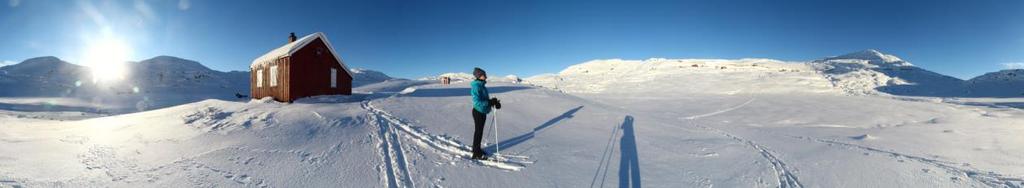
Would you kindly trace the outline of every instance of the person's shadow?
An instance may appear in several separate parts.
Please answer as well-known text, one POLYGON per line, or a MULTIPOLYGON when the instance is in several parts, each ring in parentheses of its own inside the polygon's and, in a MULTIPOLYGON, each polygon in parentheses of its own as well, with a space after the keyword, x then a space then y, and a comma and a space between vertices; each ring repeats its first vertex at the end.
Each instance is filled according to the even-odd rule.
POLYGON ((496 146, 502 148, 500 149, 510 148, 533 138, 543 130, 561 121, 562 120, 572 118, 574 114, 578 111, 584 107, 582 106, 578 106, 546 122, 535 128, 531 131, 515 137, 502 141, 497 144, 491 145, 484 149, 486 151, 490 153, 494 153, 497 149, 496 146))
POLYGON ((614 152, 614 138, 621 132, 622 135, 619 140, 620 161, 619 174, 619 187, 641 187, 641 179, 639 163, 639 158, 636 145, 636 140, 633 127, 634 117, 626 115, 622 124, 618 126, 614 126, 611 134, 609 138, 597 170, 595 172, 594 177, 591 182, 590 187, 603 187, 610 167, 614 152))
POLYGON ((619 179, 619 187, 630 187, 637 188, 641 187, 641 179, 638 155, 633 126, 633 116, 626 116, 624 121, 621 127, 622 127, 623 134, 620 140, 620 150, 621 154, 620 158, 619 179))

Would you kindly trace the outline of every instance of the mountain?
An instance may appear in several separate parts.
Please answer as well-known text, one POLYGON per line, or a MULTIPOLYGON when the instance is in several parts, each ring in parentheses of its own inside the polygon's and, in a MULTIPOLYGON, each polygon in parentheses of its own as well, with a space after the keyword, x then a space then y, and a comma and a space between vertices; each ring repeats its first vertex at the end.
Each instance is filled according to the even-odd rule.
POLYGON ((823 73, 823 76, 830 80, 834 86, 848 93, 857 94, 874 94, 883 93, 895 95, 920 96, 936 96, 941 97, 962 96, 966 94, 963 80, 926 70, 918 67, 895 56, 869 49, 844 55, 812 61, 808 64, 823 73))
MULTIPOLYGON (((940 74, 918 67, 896 56, 871 49, 805 62, 787 62, 769 59, 740 59, 736 60, 714 59, 670 59, 624 60, 620 59, 594 60, 570 66, 557 74, 538 75, 526 79, 526 83, 576 93, 618 93, 627 94, 634 90, 658 90, 667 95, 682 93, 715 94, 808 92, 813 93, 836 93, 850 95, 888 95, 950 97, 972 96, 968 89, 968 83, 957 78, 940 74)), ((986 91, 974 93, 997 93, 1001 95, 1013 94, 1014 92, 975 87, 986 91)))
POLYGON ((372 70, 356 68, 353 68, 349 71, 354 74, 353 77, 353 81, 352 86, 357 87, 366 85, 374 83, 383 82, 388 80, 392 80, 393 78, 387 75, 382 72, 372 70))
MULTIPOLYGON (((63 98, 57 102, 71 101, 77 105, 88 104, 84 108, 92 111, 106 113, 121 113, 139 111, 188 103, 208 99, 216 99, 232 101, 248 101, 248 97, 236 95, 248 95, 250 88, 250 73, 246 71, 236 71, 224 72, 211 69, 196 61, 172 56, 159 56, 136 62, 129 62, 125 64, 127 71, 124 79, 112 82, 93 82, 90 68, 69 63, 54 57, 48 56, 29 59, 17 64, 0 67, 0 92, 0 97, 50 97, 63 98)), ((356 91, 397 91, 412 86, 423 84, 426 82, 393 78, 377 71, 362 69, 353 69, 353 87, 368 86, 363 90, 357 87, 356 91), (373 84, 387 81, 387 84, 373 84)), ((82 106, 66 106, 58 109, 82 110, 82 106)), ((0 109, 13 108, 1 104, 0 109)), ((25 106, 18 106, 19 110, 24 110, 25 106)), ((52 106, 60 106, 65 104, 57 104, 52 106)))
POLYGON ((987 73, 977 77, 967 80, 967 87, 972 96, 993 97, 1019 97, 1024 96, 1024 69, 1010 69, 987 73))
POLYGON ((573 93, 612 93, 626 95, 642 91, 659 91, 652 94, 661 95, 706 94, 770 93, 812 92, 817 93, 833 91, 831 83, 810 67, 802 63, 794 63, 768 59, 740 59, 736 60, 714 59, 669 59, 655 58, 644 60, 625 60, 619 59, 595 60, 571 66, 558 73, 529 77, 523 82, 573 93))
POLYGON ((75 83, 81 80, 80 78, 90 75, 88 71, 85 67, 69 63, 52 56, 46 56, 28 59, 17 64, 0 67, 0 88, 5 88, 0 91, 0 96, 66 96, 76 87, 75 83))
POLYGON ((473 74, 462 72, 450 72, 448 73, 443 73, 436 76, 430 76, 421 78, 418 80, 438 80, 442 77, 446 77, 450 78, 453 82, 458 81, 464 81, 473 80, 474 78, 473 74))
POLYGON ((901 66, 914 66, 910 63, 905 61, 900 58, 893 55, 883 53, 877 50, 873 49, 867 49, 861 51, 850 53, 843 55, 826 58, 824 60, 852 59, 866 60, 871 62, 875 64, 887 64, 901 66))
POLYGON ((94 82, 90 70, 86 67, 69 63, 54 57, 47 56, 29 59, 14 65, 0 67, 0 87, 6 88, 0 91, 0 97, 46 97, 75 98, 93 106, 97 112, 114 113, 129 112, 169 106, 207 99, 238 100, 235 93, 248 94, 249 84, 249 72, 222 72, 210 69, 195 61, 169 56, 160 56, 137 62, 129 62, 125 64, 127 72, 123 80, 108 82, 94 82))
POLYGON ((200 93, 210 95, 209 97, 224 99, 225 98, 233 98, 235 93, 247 94, 249 89, 249 73, 236 71, 228 72, 217 71, 210 69, 195 61, 169 56, 160 56, 130 64, 130 74, 127 83, 146 89, 151 92, 164 92, 175 93, 180 92, 190 94, 200 93), (224 95, 222 98, 217 95, 224 95))
MULTIPOLYGON (((439 81, 441 77, 446 77, 450 78, 453 83, 455 82, 470 81, 475 80, 474 76, 470 73, 460 72, 450 72, 448 73, 443 73, 439 75, 435 76, 431 76, 419 78, 418 80, 427 81, 439 81)), ((521 81, 521 80, 518 76, 514 75, 499 76, 497 75, 489 75, 488 81, 493 82, 506 82, 517 83, 521 81)))

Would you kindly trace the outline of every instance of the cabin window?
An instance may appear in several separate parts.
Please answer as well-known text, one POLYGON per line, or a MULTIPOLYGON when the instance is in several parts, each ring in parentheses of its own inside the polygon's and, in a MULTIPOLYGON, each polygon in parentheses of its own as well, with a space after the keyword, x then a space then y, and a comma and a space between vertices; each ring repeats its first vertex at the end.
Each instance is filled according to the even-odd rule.
POLYGON ((270 86, 273 87, 278 85, 278 66, 275 65, 270 67, 270 86))
POLYGON ((261 69, 257 69, 256 72, 256 88, 263 87, 263 70, 261 69))
POLYGON ((331 68, 330 71, 330 87, 332 88, 336 88, 337 86, 337 71, 335 68, 331 68))

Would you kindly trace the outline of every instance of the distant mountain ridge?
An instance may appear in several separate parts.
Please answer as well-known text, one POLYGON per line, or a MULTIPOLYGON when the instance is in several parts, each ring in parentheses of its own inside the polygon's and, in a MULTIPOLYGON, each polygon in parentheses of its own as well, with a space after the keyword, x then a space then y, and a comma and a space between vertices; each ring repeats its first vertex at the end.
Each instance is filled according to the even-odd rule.
MULTIPOLYGON (((234 71, 224 72, 211 69, 196 61, 170 56, 158 56, 136 62, 126 62, 126 74, 123 80, 108 82, 93 82, 91 73, 88 67, 73 64, 52 56, 31 58, 16 64, 0 67, 0 89, 0 97, 60 97, 77 98, 97 105, 110 107, 107 112, 116 113, 150 109, 182 104, 207 99, 236 100, 247 100, 250 88, 250 73, 246 71, 234 71)), ((360 86, 394 79, 381 72, 362 69, 353 69, 354 86, 360 86)))
POLYGON ((808 64, 817 69, 837 87, 849 93, 860 94, 877 94, 878 92, 896 95, 929 96, 947 97, 956 96, 964 96, 966 93, 963 80, 917 67, 910 63, 892 55, 882 53, 876 50, 870 49, 844 55, 812 61, 808 64))
POLYGON ((1024 96, 1024 69, 1011 69, 1007 70, 1003 70, 984 74, 966 81, 968 91, 971 95, 978 96, 992 96, 996 97, 1007 96, 1024 96))
POLYGON ((250 75, 246 72, 223 72, 210 69, 195 61, 169 56, 160 56, 136 62, 125 62, 126 74, 123 80, 94 82, 89 67, 72 64, 52 56, 29 59, 17 64, 0 67, 0 87, 9 88, 0 91, 0 97, 63 97, 78 98, 111 107, 108 112, 118 112, 151 109, 207 99, 240 100, 236 94, 248 95, 250 75))
MULTIPOLYGON (((790 62, 768 59, 670 59, 624 60, 620 59, 594 60, 571 66, 557 74, 539 75, 525 79, 527 83, 573 93, 629 93, 635 90, 657 90, 667 94, 689 93, 732 94, 749 92, 770 93, 802 92, 823 93, 835 92, 856 95, 891 95, 957 97, 1024 97, 1024 70, 1020 69, 992 72, 965 81, 917 67, 901 58, 874 50, 865 50, 808 62, 790 62)), ((94 83, 87 67, 66 62, 56 57, 45 56, 28 59, 17 64, 0 67, 0 97, 67 97, 78 98, 96 103, 132 107, 121 111, 141 110, 168 106, 206 99, 248 100, 250 72, 245 71, 224 72, 210 69, 196 61, 170 56, 159 56, 136 62, 126 62, 129 74, 121 81, 109 83, 94 83)), ((353 69, 354 87, 397 80, 381 72, 362 69, 353 69)), ((468 73, 449 73, 441 75, 459 79, 472 79, 468 73)), ((398 87, 408 85, 402 81, 374 87, 398 87)), ((511 78, 493 77, 498 81, 511 78)), ((433 81, 438 77, 421 78, 433 81)))
POLYGON ((794 92, 811 92, 816 93, 835 92, 853 95, 886 95, 952 97, 1011 97, 1024 95, 1024 81, 1018 72, 1006 71, 991 73, 966 81, 920 68, 898 57, 872 49, 829 57, 807 62, 790 62, 768 59, 740 59, 736 60, 714 59, 668 59, 626 60, 618 59, 594 60, 570 66, 557 74, 539 75, 525 79, 527 83, 569 92, 584 93, 628 93, 632 90, 661 90, 667 93, 688 93, 731 94, 746 92, 777 93, 794 92), (1009 75, 1018 75, 1011 78, 1005 78, 1009 75), (998 82, 989 80, 1003 80, 998 82))

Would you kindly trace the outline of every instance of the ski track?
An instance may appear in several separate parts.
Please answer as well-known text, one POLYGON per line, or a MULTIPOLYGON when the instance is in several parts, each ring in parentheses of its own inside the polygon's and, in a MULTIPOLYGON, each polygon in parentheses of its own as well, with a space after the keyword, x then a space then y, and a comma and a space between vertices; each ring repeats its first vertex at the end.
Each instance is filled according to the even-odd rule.
POLYGON ((754 101, 755 101, 756 98, 751 98, 751 99, 742 104, 732 107, 720 110, 715 112, 704 114, 696 115, 688 117, 682 118, 688 120, 693 120, 701 118, 706 117, 712 116, 728 112, 744 107, 754 101))
POLYGON ((379 130, 378 134, 380 142, 379 146, 381 147, 382 155, 381 154, 383 168, 381 168, 386 178, 385 181, 388 187, 415 187, 409 168, 401 142, 395 130, 387 123, 370 114, 371 122, 378 126, 379 130))
POLYGON ((781 160, 765 146, 756 143, 751 140, 745 139, 728 133, 722 130, 713 128, 707 126, 692 124, 694 126, 717 133, 717 134, 731 138, 745 144, 754 149, 765 159, 773 165, 771 167, 778 177, 779 188, 802 188, 803 186, 794 172, 785 162, 781 160))
POLYGON ((1001 187, 1020 188, 1024 187, 1024 178, 1017 178, 997 173, 993 171, 986 171, 973 168, 966 163, 960 163, 913 155, 867 146, 842 142, 834 140, 825 139, 801 136, 789 136, 789 137, 827 144, 836 145, 852 148, 860 149, 871 152, 886 154, 898 158, 906 158, 923 163, 958 174, 965 176, 989 186, 994 187, 1001 187), (957 167, 958 165, 964 167, 957 167))
MULTIPOLYGON (((400 130, 395 132, 403 132, 402 136, 410 139, 416 142, 420 146, 432 148, 439 153, 447 154, 453 157, 450 158, 461 158, 468 159, 471 155, 470 147, 459 143, 448 138, 427 133, 404 122, 387 112, 372 105, 371 101, 368 100, 363 102, 362 107, 366 110, 370 112, 372 116, 380 120, 376 122, 390 126, 394 129, 400 130)), ((529 161, 527 156, 505 155, 492 156, 493 160, 473 160, 474 163, 484 166, 511 171, 518 171, 525 167, 525 165, 533 163, 533 161, 529 161)))
MULTIPOLYGON (((93 145, 84 153, 78 155, 79 161, 87 170, 94 171, 100 175, 108 177, 111 183, 118 183, 122 186, 140 182, 147 183, 154 183, 161 180, 165 176, 173 174, 184 173, 185 180, 193 187, 204 187, 217 186, 216 182, 210 181, 222 178, 225 182, 238 184, 235 186, 256 187, 269 187, 266 180, 246 174, 211 166, 196 160, 207 154, 231 148, 220 149, 206 152, 190 157, 181 158, 172 162, 150 168, 142 168, 135 159, 122 156, 118 154, 118 149, 110 146, 98 145, 93 145)), ((50 181, 33 181, 29 180, 22 182, 14 180, 0 180, 0 185, 13 184, 14 188, 25 185, 29 187, 36 186, 73 185, 86 187, 95 186, 97 182, 92 174, 85 174, 80 176, 62 180, 50 181)))
POLYGON ((761 156, 773 165, 771 167, 778 177, 778 183, 780 188, 802 188, 803 186, 794 172, 786 163, 781 160, 766 147, 750 140, 739 137, 722 130, 694 123, 693 120, 725 113, 742 108, 756 100, 756 98, 751 98, 751 99, 741 104, 714 112, 710 113, 692 116, 680 119, 690 120, 692 126, 698 127, 738 141, 747 145, 758 151, 761 156))

